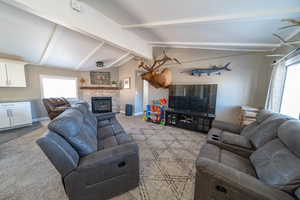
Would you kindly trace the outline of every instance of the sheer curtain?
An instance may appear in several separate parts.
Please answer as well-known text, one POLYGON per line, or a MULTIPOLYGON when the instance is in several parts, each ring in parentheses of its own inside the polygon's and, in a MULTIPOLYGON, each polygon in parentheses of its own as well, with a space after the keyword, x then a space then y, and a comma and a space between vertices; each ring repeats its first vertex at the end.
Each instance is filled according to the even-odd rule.
POLYGON ((287 68, 285 64, 285 62, 280 62, 273 67, 270 84, 269 87, 267 96, 265 108, 272 111, 276 112, 280 112, 281 103, 282 101, 282 97, 284 89, 284 85, 286 76, 287 68))

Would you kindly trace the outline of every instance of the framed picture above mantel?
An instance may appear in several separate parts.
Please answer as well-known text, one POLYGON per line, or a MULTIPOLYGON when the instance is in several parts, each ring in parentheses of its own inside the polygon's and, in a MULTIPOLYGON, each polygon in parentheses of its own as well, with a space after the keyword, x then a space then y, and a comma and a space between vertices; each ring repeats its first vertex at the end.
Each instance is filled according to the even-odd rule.
POLYGON ((95 71, 91 71, 90 73, 90 77, 91 85, 111 85, 111 76, 110 72, 103 72, 95 71))

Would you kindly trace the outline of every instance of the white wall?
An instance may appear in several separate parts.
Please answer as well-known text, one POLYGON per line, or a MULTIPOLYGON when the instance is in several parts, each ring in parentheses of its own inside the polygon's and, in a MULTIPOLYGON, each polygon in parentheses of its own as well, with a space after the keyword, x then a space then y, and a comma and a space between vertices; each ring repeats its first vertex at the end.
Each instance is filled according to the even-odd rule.
POLYGON ((131 85, 130 89, 121 89, 120 92, 120 107, 122 112, 125 112, 125 105, 128 104, 135 104, 136 89, 135 74, 135 70, 137 69, 136 64, 134 61, 135 60, 133 60, 119 67, 119 80, 122 81, 127 78, 130 78, 131 80, 131 85))
MULTIPOLYGON (((271 70, 269 57, 268 58, 261 54, 234 52, 214 51, 208 50, 186 49, 168 49, 167 54, 171 57, 176 57, 184 64, 180 65, 172 64, 166 66, 171 68, 173 77, 173 84, 218 84, 217 105, 216 111, 217 119, 231 122, 238 123, 239 113, 239 106, 246 105, 257 107, 263 107, 265 101, 271 70), (230 68, 233 70, 229 72, 223 72, 221 76, 215 75, 198 77, 189 75, 188 73, 182 73, 182 71, 193 68, 205 68, 211 65, 225 65, 227 62, 231 62, 230 68)), ((168 90, 151 88, 149 94, 151 100, 169 96, 168 95, 168 90)), ((156 54, 160 53, 162 49, 155 49, 156 54)))
MULTIPOLYGON (((27 83, 27 88, 0 88, 0 102, 21 101, 32 101, 32 113, 33 119, 43 118, 48 116, 41 101, 42 97, 43 99, 41 92, 40 75, 63 76, 80 78, 80 73, 77 71, 51 67, 31 65, 25 65, 25 71, 27 83)), ((81 90, 78 89, 78 94, 81 98, 81 90)))

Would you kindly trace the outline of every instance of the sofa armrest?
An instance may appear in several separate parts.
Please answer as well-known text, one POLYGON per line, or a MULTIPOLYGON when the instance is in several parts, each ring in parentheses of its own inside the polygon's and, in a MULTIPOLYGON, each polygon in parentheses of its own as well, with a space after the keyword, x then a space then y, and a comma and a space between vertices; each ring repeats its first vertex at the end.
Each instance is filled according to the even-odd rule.
POLYGON ((57 107, 52 111, 57 112, 63 112, 70 107, 63 106, 59 106, 61 107, 57 107))
POLYGON ((92 185, 121 175, 130 173, 135 174, 139 174, 139 160, 138 145, 134 143, 129 143, 121 145, 112 148, 108 148, 91 154, 81 158, 77 169, 76 170, 80 175, 81 179, 85 182, 86 185, 92 185))
POLYGON ((96 117, 98 121, 108 120, 116 117, 117 112, 113 112, 109 113, 104 113, 94 114, 96 117))
POLYGON ((241 200, 239 199, 252 200, 293 200, 294 198, 288 194, 284 192, 267 185, 263 183, 254 177, 241 172, 225 165, 206 158, 198 158, 196 164, 197 172, 196 176, 195 193, 195 200, 222 199, 241 200))
POLYGON ((213 128, 217 128, 222 130, 227 131, 238 134, 240 134, 243 128, 239 125, 226 122, 222 121, 214 120, 212 126, 213 128))

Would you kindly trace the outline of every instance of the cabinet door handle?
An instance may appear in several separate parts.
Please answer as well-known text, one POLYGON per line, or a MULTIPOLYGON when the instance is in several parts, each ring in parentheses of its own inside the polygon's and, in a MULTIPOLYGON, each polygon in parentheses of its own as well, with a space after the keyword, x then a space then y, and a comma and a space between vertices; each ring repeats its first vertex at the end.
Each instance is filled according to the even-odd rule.
POLYGON ((7 68, 7 64, 5 64, 5 68, 6 78, 6 84, 9 85, 8 75, 7 68))
POLYGON ((7 111, 7 116, 9 120, 10 126, 14 125, 13 124, 12 117, 12 113, 10 109, 5 110, 7 111))
POLYGON ((6 110, 8 111, 8 117, 12 117, 12 114, 10 109, 6 110))

